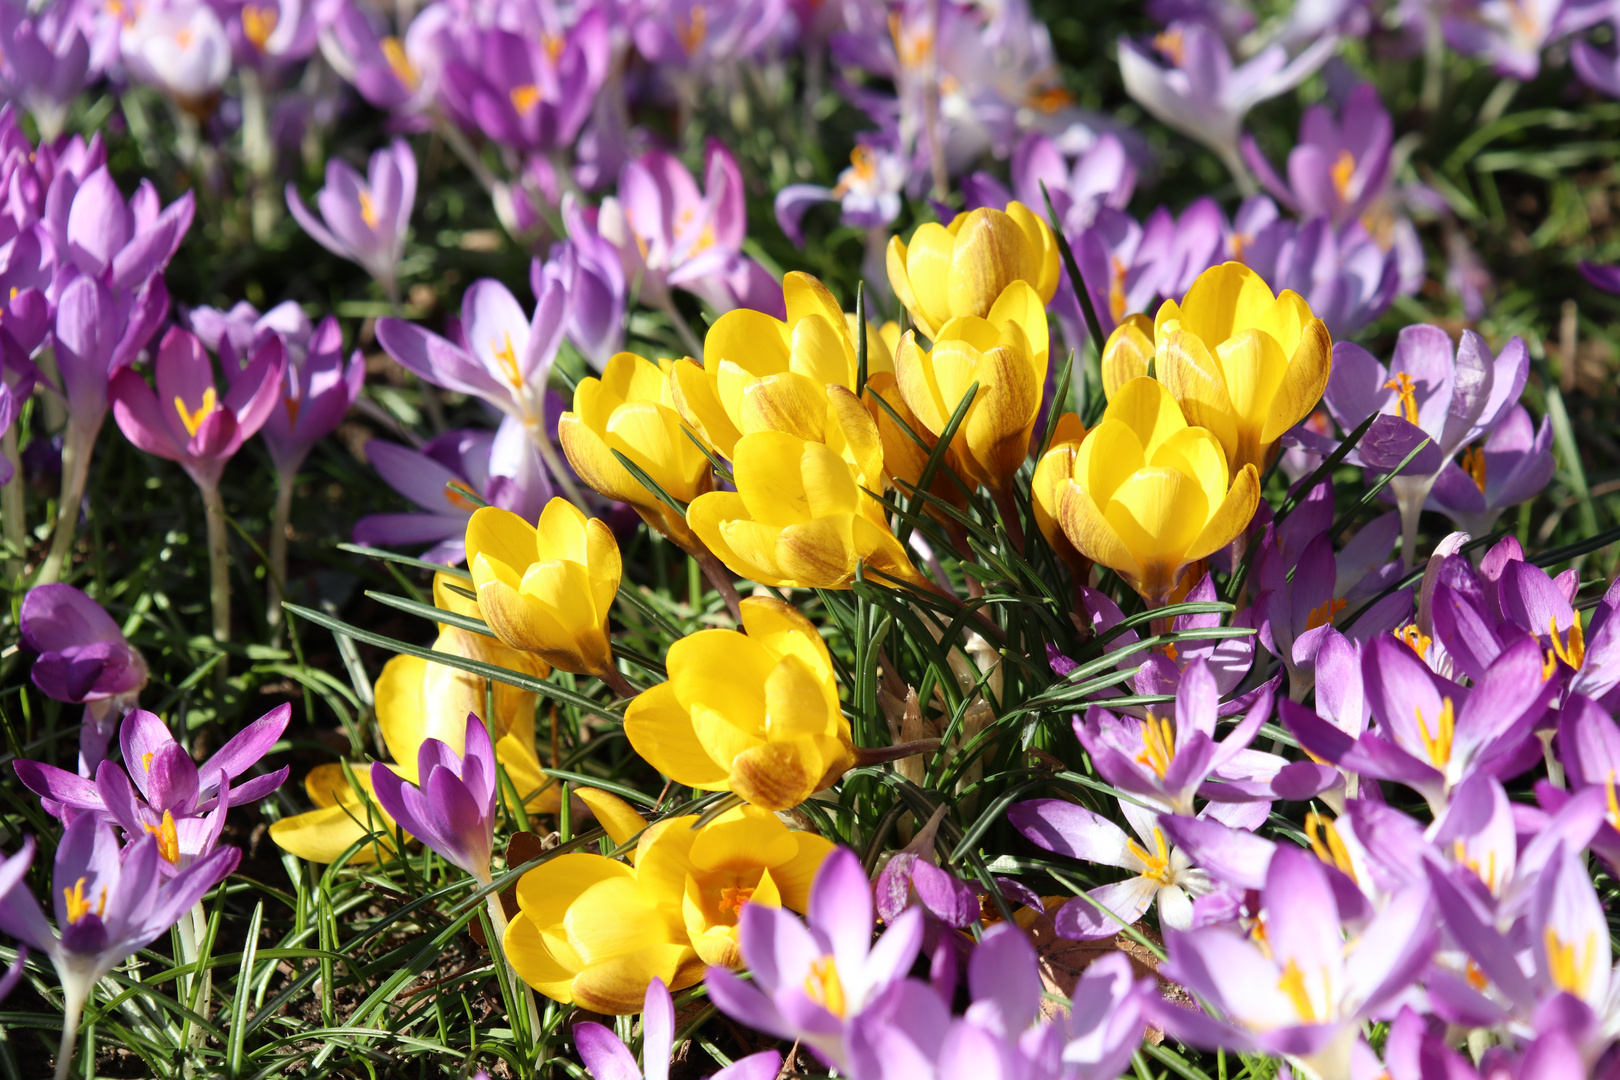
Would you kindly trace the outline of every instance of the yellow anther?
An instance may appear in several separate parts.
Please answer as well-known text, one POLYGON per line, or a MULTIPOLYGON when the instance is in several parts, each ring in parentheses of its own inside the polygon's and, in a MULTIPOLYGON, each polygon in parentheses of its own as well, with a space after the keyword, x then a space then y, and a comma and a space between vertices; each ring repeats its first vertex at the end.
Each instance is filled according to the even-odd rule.
POLYGON ((370 192, 369 188, 363 186, 359 189, 358 196, 360 211, 363 220, 368 227, 375 229, 378 223, 378 218, 373 197, 370 192))
POLYGON ((1072 104, 1075 100, 1072 94, 1060 85, 1048 88, 1033 95, 1029 100, 1029 104, 1043 113, 1053 113, 1072 104))
POLYGON ((1474 960, 1468 959, 1465 971, 1465 977, 1470 987, 1480 992, 1484 992, 1490 985, 1490 980, 1474 960))
POLYGON ((477 498, 476 493, 466 484, 458 480, 451 480, 446 483, 444 494, 446 501, 454 508, 472 513, 485 504, 477 498))
POLYGON ((1589 930, 1580 946, 1580 956, 1576 956, 1576 944, 1562 940, 1551 926, 1544 929, 1544 941, 1549 977, 1558 988, 1577 997, 1584 997, 1587 990, 1597 957, 1597 933, 1589 930))
POLYGON ((501 340, 490 338, 490 346, 496 359, 500 364, 513 387, 522 387, 523 380, 509 332, 503 332, 501 340))
POLYGON ((174 405, 189 435, 194 437, 203 423, 218 407, 216 390, 210 386, 204 392, 201 404, 194 412, 188 409, 183 398, 177 395, 174 399, 174 405))
POLYGON ((1620 799, 1617 799, 1616 782, 1616 772, 1611 769, 1606 782, 1607 819, 1612 828, 1620 829, 1620 799))
POLYGON ((1459 462, 1461 469, 1472 478, 1481 493, 1485 492, 1486 482, 1486 460, 1482 446, 1474 446, 1465 450, 1459 462))
POLYGON ((812 963, 804 984, 804 990, 807 996, 825 1008, 835 1016, 843 1018, 847 1005, 834 957, 830 955, 825 955, 812 963))
POLYGON ((1304 830, 1313 851, 1320 860, 1339 869, 1354 881, 1356 876, 1350 853, 1333 821, 1315 811, 1310 811, 1305 817, 1304 830))
POLYGON ((149 771, 153 759, 156 754, 153 752, 147 752, 142 755, 142 763, 143 771, 149 771))
POLYGON ((1167 642, 1162 645, 1161 649, 1162 653, 1165 657, 1173 662, 1177 661, 1179 657, 1179 651, 1174 642, 1167 642))
POLYGON ((1152 41, 1153 46, 1177 67, 1182 67, 1185 62, 1185 54, 1186 50, 1184 35, 1179 29, 1169 29, 1155 36, 1152 41))
POLYGON ((542 33, 541 40, 543 49, 549 60, 554 64, 559 59, 567 43, 563 36, 549 33, 542 33))
POLYGON ((172 865, 178 865, 180 854, 176 828, 172 813, 165 809, 160 826, 144 825, 146 832, 156 836, 160 855, 172 865))
POLYGON ((176 43, 181 49, 189 50, 193 43, 194 39, 194 33, 189 26, 180 28, 174 35, 176 43))
POLYGON ((1278 989, 1282 991, 1294 1007, 1299 1018, 1306 1023, 1316 1023, 1321 1019, 1307 989, 1302 971, 1294 960, 1290 958, 1285 965, 1278 983, 1278 989))
POLYGON ((1415 396, 1415 385, 1408 373, 1402 372, 1394 376, 1384 384, 1385 388, 1395 390, 1398 396, 1396 415, 1401 416, 1414 425, 1419 424, 1419 414, 1415 396))
MULTIPOLYGON (((69 924, 76 924, 92 911, 92 906, 84 894, 84 886, 87 878, 81 875, 71 889, 66 888, 62 890, 64 898, 67 917, 69 924)), ((106 890, 103 886, 95 911, 98 917, 105 916, 106 890)))
POLYGON ((1426 659, 1427 653, 1432 643, 1432 638, 1422 633, 1414 622, 1394 631, 1396 637, 1408 645, 1421 660, 1426 659))
POLYGON ((1330 170, 1331 180, 1335 193, 1341 201, 1347 201, 1349 186, 1354 175, 1356 164, 1354 157, 1348 149, 1341 149, 1330 170))
POLYGON ((509 92, 509 97, 513 106, 519 114, 525 114, 533 110, 540 101, 542 96, 538 87, 532 83, 527 83, 512 88, 509 92))
POLYGON ((1477 859, 1469 859, 1466 841, 1456 840, 1453 846, 1453 858, 1457 863, 1473 872, 1487 887, 1494 894, 1496 890, 1498 870, 1495 850, 1490 851, 1483 867, 1477 859))
POLYGON ((263 51, 279 20, 279 11, 274 7, 248 3, 242 10, 241 21, 244 34, 259 51, 263 51))
POLYGON ((1137 762, 1148 766, 1161 778, 1165 776, 1175 755, 1175 732, 1170 720, 1157 717, 1150 711, 1140 729, 1144 748, 1135 758, 1137 762))
POLYGON ((896 12, 889 15, 889 27, 898 60, 903 68, 913 69, 924 63, 932 54, 934 39, 932 31, 928 28, 916 29, 904 25, 900 13, 896 12))
POLYGON ((1574 617, 1566 638, 1562 640, 1556 624, 1556 617, 1550 619, 1549 630, 1552 651, 1558 659, 1574 669, 1579 669, 1583 664, 1585 655, 1584 632, 1578 615, 1574 617))
POLYGON ((727 886, 722 889, 718 906, 719 912, 739 914, 744 905, 750 901, 755 890, 749 887, 735 887, 727 886))
POLYGON ((1443 699, 1437 723, 1437 730, 1431 734, 1420 710, 1414 709, 1419 734, 1431 763, 1437 768, 1443 770, 1448 763, 1451 755, 1455 726, 1453 701, 1447 697, 1443 699))
POLYGON ((676 35, 684 51, 690 56, 702 45, 707 36, 707 14, 703 4, 693 6, 684 24, 677 18, 676 35))
POLYGON ((1167 885, 1172 883, 1172 874, 1169 867, 1170 857, 1167 843, 1160 828, 1154 827, 1153 834, 1156 852, 1151 853, 1134 839, 1127 840, 1126 849, 1142 862, 1144 867, 1141 875, 1167 885))
POLYGON ((409 59, 399 38, 392 36, 382 38, 380 46, 385 58, 396 77, 409 89, 414 90, 418 86, 420 78, 415 66, 409 59))
POLYGON ((1340 598, 1332 598, 1313 609, 1309 614, 1307 621, 1307 630, 1333 624, 1336 617, 1347 605, 1347 600, 1340 598))
POLYGON ((1127 299, 1124 286, 1127 272, 1127 268, 1122 259, 1112 256, 1110 263, 1109 307, 1113 320, 1117 323, 1121 321, 1126 313, 1127 299))

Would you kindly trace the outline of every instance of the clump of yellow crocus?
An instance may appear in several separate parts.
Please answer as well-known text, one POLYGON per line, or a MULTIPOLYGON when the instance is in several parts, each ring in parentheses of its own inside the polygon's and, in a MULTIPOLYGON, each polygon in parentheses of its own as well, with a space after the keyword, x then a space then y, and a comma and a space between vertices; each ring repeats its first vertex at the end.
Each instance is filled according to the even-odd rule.
MULTIPOLYGON (((460 669, 401 654, 387 662, 373 689, 378 727, 399 774, 417 783, 418 751, 426 738, 437 738, 461 754, 468 713, 485 715, 487 704, 485 679, 460 669)), ((368 807, 337 763, 312 768, 304 784, 315 810, 276 821, 270 828, 270 837, 286 851, 313 862, 329 863, 371 832, 372 823, 383 833, 376 844, 362 847, 350 861, 364 864, 392 851, 394 823, 373 801, 368 807)), ((534 711, 538 695, 497 681, 493 685, 494 714, 491 720, 497 758, 531 813, 553 813, 560 804, 559 788, 543 775, 534 745, 534 711)), ((551 670, 539 657, 509 648, 486 636, 441 624, 434 650, 544 678, 551 670)), ((460 614, 478 616, 478 604, 449 590, 449 575, 438 574, 433 585, 436 606, 460 614)), ((370 772, 363 764, 354 764, 349 772, 370 799, 370 772)))
POLYGON ((1305 300, 1290 289, 1276 296, 1257 273, 1242 264, 1230 262, 1206 270, 1196 280, 1180 304, 1166 300, 1154 320, 1155 375, 1179 402, 1189 424, 1207 428, 1220 441, 1233 472, 1249 464, 1265 470, 1280 436, 1311 412, 1325 390, 1331 368, 1331 339, 1321 319, 1315 317, 1305 300))
POLYGON ((622 569, 618 545, 610 529, 600 519, 589 519, 566 499, 554 498, 547 504, 534 527, 512 512, 493 507, 479 508, 468 522, 465 547, 483 617, 503 644, 540 656, 555 668, 599 678, 623 694, 629 687, 615 667, 608 632, 609 610, 618 590, 622 569))
POLYGON ((1017 279, 1008 285, 983 318, 971 315, 954 318, 939 328, 931 350, 922 349, 909 331, 901 340, 896 356, 896 376, 902 397, 930 434, 941 438, 960 402, 975 383, 979 387, 951 443, 952 466, 966 481, 999 491, 1027 457, 1030 434, 1040 408, 1048 357, 1048 331, 1043 302, 1029 285, 1017 279))
POLYGON ((855 761, 850 725, 842 714, 830 654, 816 627, 792 606, 774 599, 754 596, 741 602, 743 631, 704 630, 673 643, 665 660, 670 679, 638 695, 625 712, 625 733, 636 752, 673 781, 700 789, 729 791, 766 810, 786 810, 836 781, 855 761))
POLYGON ((607 497, 631 504, 649 525, 687 550, 695 542, 683 518, 637 479, 612 452, 616 450, 642 470, 671 497, 685 504, 714 487, 710 461, 687 434, 687 429, 675 407, 668 376, 674 365, 666 359, 655 363, 633 353, 620 352, 610 359, 599 377, 583 378, 575 388, 572 410, 561 416, 557 435, 569 462, 586 485, 607 497))
POLYGON ((591 802, 613 842, 622 845, 641 833, 629 863, 595 854, 564 854, 523 875, 516 887, 520 913, 512 919, 503 942, 515 972, 538 991, 560 1002, 615 1016, 640 1012, 646 987, 655 976, 675 991, 698 982, 707 963, 737 964, 735 928, 738 913, 747 903, 764 903, 804 912, 812 877, 832 845, 812 834, 790 831, 771 814, 748 807, 733 808, 698 831, 692 816, 661 820, 649 827, 630 807, 600 791, 591 802), (619 803, 617 812, 603 813, 603 800, 619 803))
POLYGON ((1049 446, 1037 463, 1033 474, 1031 490, 1033 514, 1039 531, 1056 553, 1080 575, 1082 585, 1084 575, 1090 568, 1090 562, 1075 547, 1064 533, 1059 521, 1059 506, 1062 493, 1070 479, 1075 475, 1074 462, 1086 433, 1085 427, 1077 414, 1070 412, 1063 414, 1057 419, 1049 446))
POLYGON ((894 237, 887 251, 888 276, 896 296, 908 310, 917 329, 933 339, 950 319, 963 316, 986 317, 1007 286, 1021 280, 1033 288, 1043 305, 1051 300, 1060 277, 1059 257, 1055 240, 1047 224, 1026 206, 1014 200, 1005 211, 983 208, 957 215, 949 225, 925 224, 916 229, 909 245, 894 237))
POLYGON ((1206 429, 1190 426, 1165 385, 1147 377, 1126 382, 1109 404, 1101 422, 1086 435, 1073 459, 1068 481, 1058 481, 1058 521, 1079 553, 1120 573, 1152 607, 1166 604, 1184 567, 1230 544, 1250 523, 1259 499, 1258 471, 1251 462, 1231 474, 1220 442, 1206 429))

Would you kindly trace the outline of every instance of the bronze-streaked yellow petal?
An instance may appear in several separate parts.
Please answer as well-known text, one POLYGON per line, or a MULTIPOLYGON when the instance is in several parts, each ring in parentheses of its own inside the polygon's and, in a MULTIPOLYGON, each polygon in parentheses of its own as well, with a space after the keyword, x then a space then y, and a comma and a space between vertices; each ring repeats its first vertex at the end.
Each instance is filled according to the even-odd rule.
POLYGON ((729 459, 740 432, 721 404, 716 383, 704 368, 691 359, 683 359, 675 364, 669 375, 669 389, 675 408, 688 425, 719 455, 729 459))
POLYGON ((822 760, 807 738, 788 742, 773 742, 760 745, 739 756, 732 764, 730 789, 749 803, 770 811, 785 810, 797 805, 813 794, 824 771, 822 760))
POLYGON ((1065 534, 1080 553, 1096 563, 1113 569, 1130 578, 1138 577, 1141 569, 1131 551, 1087 493, 1077 482, 1069 481, 1061 487, 1059 499, 1059 520, 1065 534))
POLYGON ((1134 431, 1145 453, 1150 455, 1159 443, 1188 425, 1180 406, 1163 383, 1155 379, 1141 378, 1127 381, 1110 401, 1104 415, 1104 420, 1117 420, 1126 424, 1134 431))
MULTIPOLYGON (((953 316, 986 316, 1004 289, 1014 281, 1036 279, 1040 273, 1040 266, 1026 236, 1015 220, 1005 212, 988 208, 980 208, 969 213, 959 226, 951 255, 948 282, 949 313, 953 316)), ((912 263, 916 262, 916 241, 914 237, 912 263)), ((913 280, 917 276, 913 265, 913 280)))
POLYGON ((1306 417, 1323 395, 1331 370, 1332 342, 1321 319, 1310 319, 1302 329, 1299 343, 1290 358, 1286 372, 1266 417, 1261 437, 1263 443, 1272 444, 1284 433, 1306 417))
POLYGON ((1149 363, 1155 356, 1153 323, 1143 314, 1132 314, 1124 318, 1115 328, 1105 343, 1101 364, 1102 383, 1106 399, 1111 401, 1125 383, 1132 379, 1147 376, 1149 363))
POLYGON ((639 1013, 643 1006, 647 986, 654 977, 663 980, 673 993, 701 981, 704 965, 693 949, 683 943, 652 946, 607 962, 589 966, 574 979, 572 990, 573 1003, 580 1008, 609 1015, 631 1015, 639 1013))
POLYGON ((1236 475, 1225 498, 1210 516, 1208 522, 1197 538, 1189 546, 1185 555, 1188 562, 1204 558, 1232 542, 1252 522, 1259 498, 1259 476, 1254 464, 1244 466, 1236 475))
POLYGON ((739 411, 739 429, 744 435, 766 431, 784 432, 809 441, 823 441, 827 435, 828 408, 826 391, 823 384, 797 372, 787 372, 755 380, 744 388, 739 411))

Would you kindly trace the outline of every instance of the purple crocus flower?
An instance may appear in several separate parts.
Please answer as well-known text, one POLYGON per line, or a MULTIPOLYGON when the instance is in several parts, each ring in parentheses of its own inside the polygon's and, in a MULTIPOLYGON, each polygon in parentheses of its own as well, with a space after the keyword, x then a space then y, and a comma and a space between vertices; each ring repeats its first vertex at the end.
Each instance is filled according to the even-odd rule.
POLYGON ((1424 885, 1406 890, 1347 943, 1341 923, 1341 908, 1325 865, 1312 854, 1284 844, 1272 856, 1260 896, 1264 943, 1227 927, 1165 932, 1168 959, 1162 971, 1208 1005, 1215 1014, 1180 1008, 1155 997, 1147 1001, 1150 1019, 1176 1038, 1199 1048, 1262 1052, 1294 1059, 1312 1076, 1347 1077, 1360 1023, 1408 987, 1422 970, 1434 948, 1433 903, 1424 885))
MULTIPOLYGON (((598 1023, 586 1021, 576 1023, 573 1028, 574 1043, 582 1062, 594 1080, 668 1080, 670 1061, 674 1049, 675 1013, 671 995, 662 980, 654 978, 648 983, 642 1016, 642 1066, 638 1067, 634 1056, 619 1037, 610 1029, 598 1023)), ((720 1070, 709 1080, 772 1080, 781 1070, 782 1054, 774 1049, 747 1056, 720 1070)))
POLYGON ((20 759, 12 764, 20 780, 41 799, 43 809, 68 823, 88 812, 115 821, 136 837, 153 831, 171 845, 165 852, 170 864, 178 863, 179 850, 174 845, 183 823, 198 819, 218 806, 244 805, 276 791, 290 773, 287 766, 231 786, 230 779, 246 775, 278 741, 290 718, 291 706, 283 703, 234 735, 199 767, 156 715, 137 708, 127 713, 119 729, 124 768, 103 760, 93 781, 44 763, 20 759))
POLYGON ((1229 50, 1217 33, 1199 23, 1175 23, 1151 41, 1151 50, 1125 37, 1119 40, 1120 71, 1128 94, 1162 122, 1216 151, 1243 185, 1250 183, 1237 143, 1245 115, 1254 105, 1290 90, 1317 70, 1337 48, 1337 37, 1329 35, 1319 38, 1292 60, 1282 45, 1270 45, 1238 67, 1234 65, 1229 50))
POLYGON ((1488 57, 1499 75, 1525 80, 1534 79, 1540 68, 1540 53, 1548 43, 1585 29, 1610 17, 1610 6, 1598 0, 1480 0, 1451 8, 1441 22, 1448 42, 1461 54, 1488 57))
MULTIPOLYGON (((121 851, 112 827, 96 815, 83 815, 67 826, 55 856, 51 894, 54 899, 55 927, 49 923, 34 897, 24 888, 12 888, 0 903, 0 929, 51 959, 61 983, 64 1009, 62 1046, 58 1053, 58 1078, 68 1075, 80 1014, 94 986, 117 966, 165 932, 237 867, 241 852, 235 847, 222 847, 169 879, 161 875, 157 836, 141 836, 121 851)), ((33 839, 25 840, 22 853, 32 857, 33 839)))
POLYGON ((877 914, 884 923, 892 925, 916 902, 932 917, 955 929, 965 929, 980 920, 980 906, 977 894, 972 886, 934 863, 935 836, 948 808, 942 804, 906 847, 892 855, 873 883, 877 914))
POLYGON ((79 775, 90 778, 104 758, 117 721, 135 704, 148 679, 148 668, 141 654, 127 642, 121 630, 102 607, 74 586, 56 583, 34 587, 22 600, 19 621, 24 646, 38 654, 30 677, 45 695, 59 701, 86 705, 80 734, 79 775))
POLYGON ((156 393, 134 369, 121 370, 109 386, 115 419, 127 438, 140 449, 180 464, 206 494, 216 490, 225 465, 247 440, 263 426, 278 403, 286 362, 286 351, 279 338, 269 337, 259 346, 246 370, 237 377, 222 397, 216 387, 213 362, 195 335, 176 326, 163 336, 155 363, 156 393))
POLYGON ((1515 406, 1528 374, 1529 358, 1523 341, 1514 337, 1496 358, 1482 338, 1466 329, 1457 347, 1440 327, 1419 324, 1402 329, 1388 368, 1355 343, 1340 342, 1335 345, 1332 370, 1324 397, 1329 411, 1342 430, 1350 431, 1370 415, 1381 414, 1354 452, 1357 462, 1375 469, 1393 469, 1425 438, 1431 440, 1390 484, 1402 517, 1402 559, 1408 566, 1415 565, 1419 518, 1430 491, 1444 467, 1461 448, 1494 430, 1515 406))
POLYGON ((226 34, 232 45, 233 58, 237 64, 263 70, 270 74, 308 57, 316 48, 319 27, 314 5, 307 0, 265 0, 261 3, 249 0, 232 11, 226 23, 226 34))
POLYGON ((366 177, 336 156, 328 160, 325 186, 316 194, 319 220, 303 205, 295 184, 288 183, 285 194, 289 210, 305 232, 332 253, 361 265, 397 301, 397 275, 416 195, 417 169, 413 152, 404 140, 396 137, 389 147, 373 152, 366 177))
POLYGON ((1160 926, 1186 929, 1192 924, 1193 900, 1211 889, 1208 874, 1193 865, 1187 854, 1166 840, 1156 812, 1121 799, 1118 806, 1136 835, 1134 839, 1115 823, 1080 805, 1059 799, 1042 799, 1013 804, 1007 811, 1012 824, 1031 842, 1066 857, 1127 870, 1134 875, 1122 881, 1099 886, 1065 903, 1053 921, 1059 935, 1078 940, 1099 940, 1111 937, 1139 920, 1157 900, 1160 926))
POLYGON ((1594 613, 1590 627, 1584 628, 1572 602, 1577 584, 1573 569, 1553 578, 1542 569, 1521 559, 1509 559, 1503 563, 1496 581, 1496 603, 1506 627, 1498 625, 1497 636, 1504 648, 1516 638, 1513 627, 1534 638, 1544 651, 1544 675, 1565 674, 1569 691, 1604 701, 1620 679, 1620 626, 1613 617, 1616 594, 1613 586, 1594 613))
POLYGON ((1620 294, 1620 266, 1606 266, 1585 261, 1581 261, 1578 265, 1581 274, 1594 286, 1608 292, 1620 294))
POLYGON ((562 214, 570 239, 554 245, 546 262, 532 261, 530 271, 531 288, 537 297, 545 293, 544 281, 555 280, 563 286, 568 297, 566 331, 569 340, 598 372, 603 370, 612 356, 623 349, 628 301, 628 287, 618 250, 599 235, 595 228, 597 209, 583 207, 571 192, 563 197, 562 214))
POLYGON ((372 788, 381 808, 409 833, 421 839, 431 849, 487 886, 491 881, 490 862, 498 781, 493 745, 483 721, 475 714, 468 714, 463 755, 457 755, 446 743, 433 737, 423 740, 418 757, 419 786, 408 783, 386 764, 374 763, 371 770, 372 788))
POLYGON ((1357 221, 1335 230, 1327 216, 1317 216, 1302 224, 1279 219, 1259 231, 1243 248, 1242 261, 1255 270, 1278 293, 1288 288, 1302 295, 1335 338, 1351 335, 1389 309, 1401 285, 1399 253, 1393 248, 1386 250, 1373 240, 1357 221))
POLYGON ((882 255, 890 226, 900 213, 902 196, 913 173, 908 157, 901 151, 897 136, 887 131, 862 133, 851 154, 851 165, 842 171, 834 187, 811 184, 790 184, 779 190, 774 203, 775 217, 781 229, 794 244, 803 248, 802 218, 810 208, 822 202, 839 203, 841 224, 866 230, 867 244, 862 270, 866 280, 886 289, 887 276, 882 255))
POLYGON ((1121 212, 1127 207, 1136 186, 1136 168, 1122 140, 1113 133, 1102 133, 1074 158, 1072 165, 1054 140, 1040 133, 1030 133, 1021 141, 1011 161, 1012 192, 1000 191, 998 182, 980 172, 962 182, 970 209, 977 205, 992 205, 1002 209, 1011 198, 1033 208, 1044 208, 1043 183, 1066 234, 1075 235, 1092 224, 1099 209, 1105 206, 1121 212))
POLYGON ((409 131, 426 126, 420 115, 428 111, 437 98, 458 17, 448 4, 427 4, 397 37, 383 31, 368 6, 347 0, 337 0, 324 18, 319 41, 324 59, 372 105, 389 113, 409 131))
POLYGON ((1326 217, 1334 230, 1360 218, 1385 193, 1391 181, 1392 122, 1371 83, 1359 83, 1344 99, 1336 119, 1325 104, 1309 106, 1301 119, 1298 143, 1288 156, 1286 181, 1270 165, 1251 136, 1243 137, 1243 154, 1265 188, 1292 213, 1303 219, 1326 217))
POLYGON ((1490 534, 1503 511, 1537 496, 1551 480, 1555 469, 1550 418, 1544 417, 1539 428, 1535 427, 1526 408, 1514 403, 1501 422, 1482 442, 1463 451, 1460 461, 1447 461, 1432 487, 1425 507, 1445 514, 1462 530, 1478 537, 1490 534))
MULTIPOLYGON (((1560 709, 1557 742, 1560 760, 1570 787, 1577 792, 1595 789, 1602 793, 1605 813, 1591 842, 1592 848, 1614 868, 1620 869, 1620 797, 1616 788, 1620 772, 1620 727, 1608 712, 1589 698, 1573 694, 1560 709)), ((1565 793, 1548 785, 1538 789, 1538 795, 1552 795, 1555 801, 1565 798, 1565 793)))
POLYGON ((784 0, 753 2, 746 0, 672 0, 672 2, 645 6, 630 32, 638 53, 651 64, 672 71, 701 74, 716 64, 730 63, 749 58, 765 46, 777 32, 789 9, 784 0))
POLYGON ((134 18, 122 26, 117 49, 127 72, 136 80, 158 88, 184 108, 204 116, 214 108, 215 98, 231 70, 231 46, 220 18, 210 5, 196 0, 169 0, 136 8, 134 18))
POLYGON ((0 6, 0 40, 7 42, 4 55, 0 59, 0 96, 21 103, 34 119, 44 143, 55 142, 61 132, 73 100, 99 73, 91 65, 91 46, 83 28, 77 24, 69 4, 58 4, 31 11, 26 6, 8 3, 0 6))
POLYGON ((818 872, 811 891, 807 925, 787 910, 746 904, 739 918, 739 942, 744 961, 755 974, 752 983, 721 967, 710 967, 705 978, 710 999, 731 1018, 782 1039, 798 1039, 828 1065, 846 1072, 850 1066, 847 1036, 851 1024, 867 1010, 881 1007, 900 990, 923 941, 923 921, 920 909, 908 910, 872 945, 873 905, 870 887, 855 852, 839 847, 829 855, 818 872))

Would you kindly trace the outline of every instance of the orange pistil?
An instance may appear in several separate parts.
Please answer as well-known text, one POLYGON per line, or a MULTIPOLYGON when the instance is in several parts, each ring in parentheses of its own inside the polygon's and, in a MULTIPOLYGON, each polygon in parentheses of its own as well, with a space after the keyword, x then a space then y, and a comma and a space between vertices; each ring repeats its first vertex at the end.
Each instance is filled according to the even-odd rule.
POLYGON ((520 115, 529 113, 538 105, 542 96, 538 87, 532 83, 527 83, 512 88, 509 92, 509 97, 513 106, 520 115))
POLYGON ((1033 95, 1029 100, 1029 104, 1043 113, 1051 114, 1074 103, 1074 96, 1062 86, 1053 86, 1033 95))
POLYGON ((1394 631, 1395 636, 1410 647, 1421 661, 1425 659, 1432 642, 1432 638, 1422 633, 1414 622, 1394 631))
POLYGON ((1315 608, 1309 613, 1307 621, 1307 630, 1314 629, 1324 626, 1332 625, 1336 617, 1347 605, 1347 600, 1340 598, 1331 598, 1315 608))
POLYGON ((684 23, 677 18, 676 35, 683 50, 691 57, 707 38, 707 10, 701 5, 694 5, 684 23))
POLYGON ((475 511, 486 504, 480 500, 468 485, 458 480, 450 480, 446 484, 444 493, 446 501, 454 508, 470 512, 475 511))
POLYGON ((1474 446, 1465 450, 1459 462, 1460 468, 1472 478, 1480 492, 1484 493, 1486 485, 1486 461, 1482 446, 1474 446))
POLYGON ((358 198, 361 216, 367 226, 373 229, 377 228, 378 218, 373 198, 368 188, 362 186, 358 192, 358 198))
POLYGON ((523 381, 509 332, 503 332, 502 340, 491 339, 490 344, 494 357, 501 366, 508 380, 515 387, 522 387, 523 381))
POLYGON ((1185 54, 1186 50, 1184 36, 1179 29, 1170 29, 1155 36, 1152 41, 1153 46, 1169 60, 1175 67, 1182 67, 1185 62, 1185 54))
POLYGON ((722 889, 720 898, 717 906, 719 911, 724 914, 738 914, 746 903, 750 901, 755 890, 748 887, 733 887, 727 886, 722 889))
POLYGON ((1347 201, 1349 186, 1354 175, 1356 163, 1352 154, 1346 149, 1341 149, 1330 170, 1331 181, 1336 195, 1342 201, 1347 201))
POLYGON ((1117 324, 1125 317, 1127 301, 1124 284, 1128 268, 1119 257, 1111 257, 1110 266, 1109 308, 1113 319, 1117 324))

